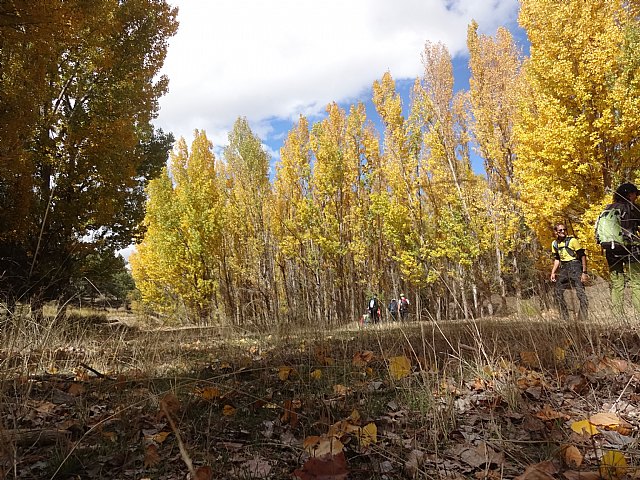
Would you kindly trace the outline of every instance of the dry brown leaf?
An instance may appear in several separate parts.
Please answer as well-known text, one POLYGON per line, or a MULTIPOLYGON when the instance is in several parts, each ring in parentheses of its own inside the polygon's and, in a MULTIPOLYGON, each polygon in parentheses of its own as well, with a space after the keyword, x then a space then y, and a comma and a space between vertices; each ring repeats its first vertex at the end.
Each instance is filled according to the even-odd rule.
POLYGON ((84 394, 86 389, 85 388, 82 384, 76 383, 72 383, 66 392, 73 396, 78 396, 84 394))
POLYGON ((212 468, 208 466, 200 466, 202 467, 198 467, 195 471, 195 475, 194 480, 210 480, 214 477, 213 476, 212 468))
POLYGON ((568 480, 601 480, 600 472, 565 471, 567 472, 563 472, 563 476, 568 480))
POLYGON ((577 468, 581 466, 583 460, 583 456, 577 447, 573 445, 569 445, 562 449, 564 450, 562 452, 563 459, 568 466, 573 468, 577 468))
POLYGON ((536 367, 540 365, 540 361, 539 361, 537 353, 532 351, 521 351, 520 354, 521 360, 523 364, 529 367, 536 367))
POLYGON ((331 436, 312 436, 306 438, 303 443, 304 449, 311 455, 315 457, 322 457, 326 455, 335 455, 343 451, 344 446, 340 440, 331 436))
POLYGON ((222 412, 224 416, 232 416, 236 414, 237 409, 231 405, 227 404, 223 406, 223 412, 222 412))
POLYGON ((364 351, 362 352, 356 352, 353 358, 352 363, 354 366, 359 367, 365 366, 375 358, 373 351, 364 351))
POLYGON ((543 409, 542 409, 535 414, 536 417, 544 421, 549 421, 561 419, 566 420, 570 418, 569 416, 560 412, 554 410, 548 405, 544 405, 543 409))
POLYGON ((220 390, 218 388, 214 387, 207 387, 203 389, 202 390, 199 395, 205 400, 213 400, 221 396, 222 394, 220 390))
POLYGON ((615 413, 607 412, 600 412, 589 417, 588 421, 594 425, 609 428, 618 426, 621 422, 621 420, 615 413))
POLYGON ((261 457, 258 456, 245 462, 241 467, 245 471, 249 474, 249 478, 254 478, 258 479, 263 478, 268 478, 272 468, 268 461, 261 457))
POLYGON ((144 461, 143 459, 143 464, 146 468, 153 467, 158 464, 161 460, 157 445, 151 444, 146 447, 145 452, 144 461))
POLYGON ((514 480, 555 480, 555 474, 558 473, 558 467, 551 461, 545 461, 540 463, 528 466, 523 474, 514 478, 514 480))
POLYGON ((420 450, 415 450, 415 449, 410 452, 407 460, 404 466, 405 473, 411 478, 415 478, 418 473, 419 469, 422 464, 424 460, 424 452, 420 450))
POLYGON ((333 390, 334 394, 340 395, 344 395, 348 394, 351 390, 350 388, 340 384, 337 384, 333 386, 333 390))
POLYGON ((177 396, 172 393, 168 393, 164 395, 160 401, 159 418, 164 418, 167 414, 174 418, 181 408, 181 404, 177 396))
POLYGON ((327 455, 320 457, 311 457, 304 465, 302 469, 298 469, 293 472, 294 476, 302 480, 346 480, 349 472, 347 467, 346 458, 343 451, 335 455, 327 455))

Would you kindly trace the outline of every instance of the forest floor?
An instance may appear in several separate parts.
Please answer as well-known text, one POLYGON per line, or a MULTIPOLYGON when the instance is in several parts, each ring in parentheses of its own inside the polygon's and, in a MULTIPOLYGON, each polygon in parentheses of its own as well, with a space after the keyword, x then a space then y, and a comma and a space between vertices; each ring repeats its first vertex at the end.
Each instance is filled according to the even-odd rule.
POLYGON ((2 329, 0 416, 0 478, 41 479, 326 479, 395 479, 408 478, 543 479, 640 478, 640 340, 635 323, 605 321, 604 314, 586 323, 564 324, 552 315, 529 317, 514 315, 507 318, 431 323, 399 323, 273 335, 241 334, 214 329, 144 330, 116 324, 51 319, 47 325, 34 325, 25 319, 10 321, 2 329))

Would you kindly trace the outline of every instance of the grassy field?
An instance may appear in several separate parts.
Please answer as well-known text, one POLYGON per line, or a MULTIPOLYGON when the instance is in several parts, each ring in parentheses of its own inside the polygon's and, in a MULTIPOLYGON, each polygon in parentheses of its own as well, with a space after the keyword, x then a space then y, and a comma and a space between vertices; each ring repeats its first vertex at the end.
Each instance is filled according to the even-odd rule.
POLYGON ((476 320, 394 324, 361 327, 356 323, 335 331, 287 329, 287 334, 260 334, 213 327, 163 329, 125 312, 73 312, 67 318, 46 317, 44 324, 33 324, 27 315, 15 315, 2 326, 2 369, 0 478, 92 478, 151 479, 217 478, 385 479, 414 478, 637 478, 640 383, 640 341, 634 321, 608 318, 604 308, 595 308, 589 323, 561 323, 553 313, 520 315, 476 320))

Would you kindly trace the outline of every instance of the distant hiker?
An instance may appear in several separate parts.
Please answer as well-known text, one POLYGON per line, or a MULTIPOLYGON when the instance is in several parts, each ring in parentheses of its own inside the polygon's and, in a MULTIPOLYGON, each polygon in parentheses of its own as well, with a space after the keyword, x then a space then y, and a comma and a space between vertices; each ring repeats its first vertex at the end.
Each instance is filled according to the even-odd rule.
POLYGON ((388 310, 391 317, 392 321, 397 321, 399 312, 398 311, 398 302, 394 297, 389 304, 388 306, 388 310))
POLYGON ((377 297, 378 296, 374 294, 372 298, 370 299, 368 308, 370 317, 371 320, 374 324, 379 322, 380 316, 379 302, 377 297))
POLYGON ((580 304, 580 319, 585 320, 587 316, 588 304, 584 283, 588 280, 587 269, 587 258, 584 249, 576 238, 567 235, 566 225, 560 223, 553 228, 557 238, 552 243, 552 253, 554 261, 550 276, 550 280, 555 283, 555 297, 563 320, 569 320, 567 304, 563 292, 568 288, 574 287, 580 304))
POLYGON ((410 301, 406 298, 404 294, 400 294, 399 307, 399 311, 402 322, 403 321, 407 319, 409 312, 410 301))
POLYGON ((625 269, 631 291, 632 303, 636 314, 640 314, 640 239, 638 235, 640 226, 640 209, 635 203, 638 197, 639 190, 633 183, 623 183, 616 190, 613 196, 613 203, 607 206, 600 215, 596 224, 596 241, 603 249, 610 273, 611 299, 614 313, 622 315, 624 311, 625 269))

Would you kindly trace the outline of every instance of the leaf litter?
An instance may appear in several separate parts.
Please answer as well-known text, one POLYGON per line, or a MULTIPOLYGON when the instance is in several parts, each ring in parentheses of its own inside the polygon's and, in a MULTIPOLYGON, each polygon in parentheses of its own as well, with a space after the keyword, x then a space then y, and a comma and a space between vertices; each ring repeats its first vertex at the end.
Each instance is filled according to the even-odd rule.
MULTIPOLYGON (((473 364, 469 358, 452 363, 450 354, 419 357, 390 341, 388 347, 354 336, 334 342, 330 339, 307 341, 302 344, 245 345, 232 349, 198 340, 198 354, 191 358, 192 372, 165 376, 141 375, 138 370, 100 377, 82 375, 58 366, 50 373, 12 378, 3 382, 3 448, 0 452, 0 473, 20 472, 16 478, 123 478, 198 479, 237 478, 360 479, 430 478, 607 479, 640 478, 638 441, 640 386, 639 358, 621 358, 615 344, 602 341, 596 353, 566 346, 553 348, 547 354, 523 348, 520 352, 503 351, 489 364, 473 364), (25 402, 9 402, 13 398, 25 398, 25 402)), ((188 337, 180 347, 188 349, 188 337)))

